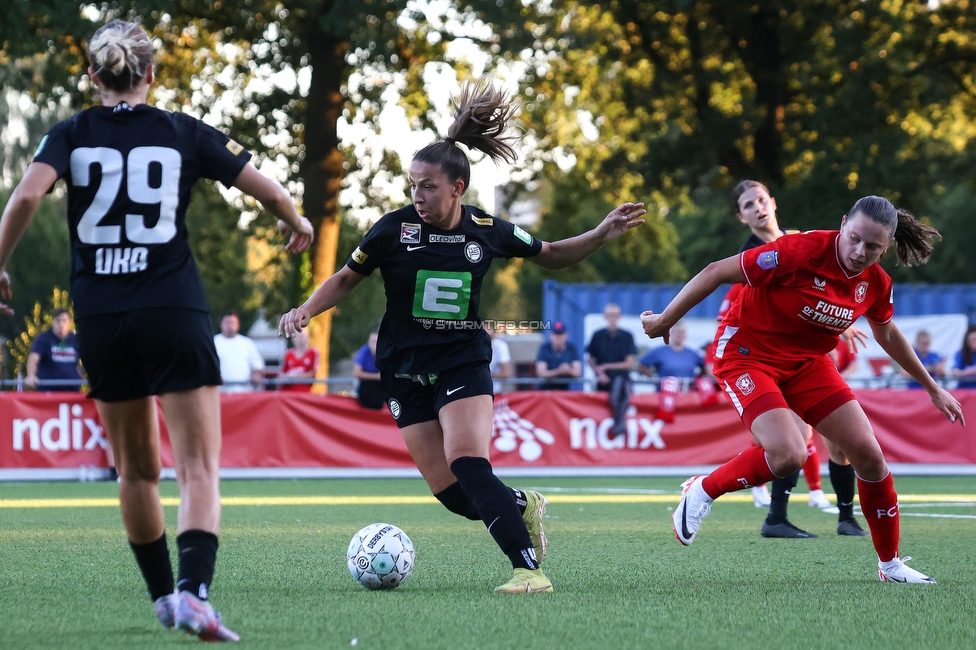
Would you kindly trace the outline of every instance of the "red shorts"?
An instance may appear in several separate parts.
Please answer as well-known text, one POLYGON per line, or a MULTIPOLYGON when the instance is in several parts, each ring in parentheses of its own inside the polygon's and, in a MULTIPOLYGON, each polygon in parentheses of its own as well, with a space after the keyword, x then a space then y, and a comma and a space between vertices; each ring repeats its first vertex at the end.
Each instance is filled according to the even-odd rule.
POLYGON ((751 429, 753 421, 761 414, 776 408, 789 408, 814 428, 825 417, 842 405, 855 399, 849 387, 826 355, 798 363, 787 369, 773 367, 740 355, 718 359, 715 369, 721 387, 727 394, 746 425, 751 429))

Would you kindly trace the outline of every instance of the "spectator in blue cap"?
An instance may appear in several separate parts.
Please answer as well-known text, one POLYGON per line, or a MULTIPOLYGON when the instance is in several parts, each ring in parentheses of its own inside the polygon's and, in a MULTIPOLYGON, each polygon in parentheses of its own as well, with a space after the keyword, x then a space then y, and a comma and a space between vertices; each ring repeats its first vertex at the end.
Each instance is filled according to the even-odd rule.
POLYGON ((553 326, 548 341, 542 344, 538 352, 536 362, 536 377, 548 380, 559 379, 563 381, 545 381, 538 387, 542 390, 568 390, 570 386, 567 380, 582 377, 582 365, 581 356, 575 345, 568 341, 568 332, 562 322, 556 322, 553 326))

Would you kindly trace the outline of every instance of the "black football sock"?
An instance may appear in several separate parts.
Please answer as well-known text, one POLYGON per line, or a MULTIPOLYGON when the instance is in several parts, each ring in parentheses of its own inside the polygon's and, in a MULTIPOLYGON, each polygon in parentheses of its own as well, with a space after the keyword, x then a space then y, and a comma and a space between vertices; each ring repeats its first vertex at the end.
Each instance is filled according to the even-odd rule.
POLYGON ((524 492, 514 488, 509 488, 511 491, 521 514, 525 515, 524 514, 527 507, 527 499, 524 492))
POLYGON ((180 591, 188 591, 202 600, 208 600, 210 586, 213 579, 215 560, 218 547, 218 539, 215 534, 193 528, 178 535, 177 542, 179 553, 179 578, 177 586, 180 591))
POLYGON ((514 568, 537 569, 538 565, 531 540, 513 496, 512 491, 493 474, 491 466, 487 459, 476 457, 461 457, 451 464, 452 473, 457 477, 459 484, 475 505, 488 530, 504 554, 509 557, 514 568))
POLYGON ((138 565, 146 583, 150 599, 154 601, 161 597, 174 592, 174 579, 165 532, 160 538, 152 542, 140 544, 130 543, 138 565))
MULTIPOLYGON (((472 520, 480 520, 481 518, 474 504, 457 482, 434 495, 449 511, 472 520)), ((524 492, 509 487, 521 514, 524 514, 527 505, 527 501, 524 492)))
POLYGON ((455 482, 447 488, 433 495, 450 511, 471 520, 481 520, 481 516, 471 500, 461 487, 459 483, 455 482))
POLYGON ((766 521, 769 525, 774 525, 782 523, 787 520, 788 504, 789 499, 792 489, 796 486, 799 476, 799 470, 786 477, 772 481, 770 493, 771 499, 770 507, 766 521))
POLYGON ((853 505, 856 486, 856 477, 854 468, 850 465, 840 465, 829 459, 828 463, 830 480, 837 498, 837 503, 839 511, 838 520, 841 521, 853 519, 853 505))

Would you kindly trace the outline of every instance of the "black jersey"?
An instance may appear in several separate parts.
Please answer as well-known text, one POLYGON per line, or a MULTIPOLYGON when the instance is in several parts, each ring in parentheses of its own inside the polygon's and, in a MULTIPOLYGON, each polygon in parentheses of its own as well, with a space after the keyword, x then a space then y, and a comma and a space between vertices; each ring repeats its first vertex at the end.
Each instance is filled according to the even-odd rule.
MULTIPOLYGON (((740 254, 746 251, 766 244, 767 243, 752 233, 749 238, 741 245, 737 253, 740 254)), ((784 229, 780 228, 781 235, 794 234, 801 232, 795 229, 784 229)))
POLYGON ((115 107, 100 106, 87 109, 53 127, 42 141, 33 160, 51 165, 68 184, 68 218, 72 251, 71 290, 76 317, 120 312, 147 307, 178 307, 208 311, 202 283, 188 244, 185 216, 192 186, 201 177, 215 179, 230 187, 250 158, 250 152, 215 129, 190 116, 141 105, 130 107, 123 103, 115 107))
POLYGON ((512 223, 493 217, 474 207, 465 205, 460 225, 454 230, 444 231, 424 223, 412 205, 383 216, 370 230, 347 262, 347 267, 364 276, 379 268, 385 282, 386 307, 377 342, 376 365, 380 370, 397 373, 418 374, 434 373, 466 363, 491 360, 491 344, 478 312, 482 282, 494 258, 531 257, 541 252, 542 242, 512 223))

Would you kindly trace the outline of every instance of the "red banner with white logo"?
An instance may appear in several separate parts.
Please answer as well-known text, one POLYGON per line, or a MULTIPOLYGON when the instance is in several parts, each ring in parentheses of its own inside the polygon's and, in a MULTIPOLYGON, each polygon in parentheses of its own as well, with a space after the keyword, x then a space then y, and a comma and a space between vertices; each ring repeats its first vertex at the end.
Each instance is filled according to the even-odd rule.
MULTIPOLYGON (((723 463, 751 444, 751 437, 731 405, 725 402, 703 407, 696 393, 680 394, 672 423, 659 419, 657 394, 634 394, 624 436, 612 437, 612 421, 605 393, 552 392, 514 392, 496 397, 491 455, 493 464, 500 467, 593 467, 706 465, 723 463)), ((296 393, 259 392, 221 395, 223 436, 221 466, 227 468, 413 468, 413 464, 390 413, 365 409, 350 397, 296 393)), ((105 467, 107 441, 93 402, 78 393, 0 393, 0 469, 27 468, 76 468, 83 464, 105 467)), ((976 464, 976 390, 954 390, 970 423, 964 428, 948 422, 932 405, 925 391, 862 390, 855 393, 874 426, 889 463, 976 464)), ((163 466, 172 467, 172 454, 161 415, 163 466)))

